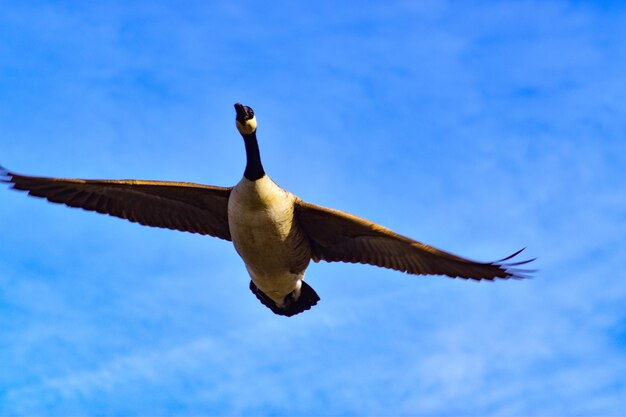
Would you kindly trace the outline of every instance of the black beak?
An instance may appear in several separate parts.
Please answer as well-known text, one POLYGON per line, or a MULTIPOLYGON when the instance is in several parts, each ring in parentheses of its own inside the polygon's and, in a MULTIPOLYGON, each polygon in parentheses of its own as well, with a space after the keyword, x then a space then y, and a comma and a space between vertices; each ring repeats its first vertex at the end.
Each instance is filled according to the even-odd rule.
POLYGON ((236 120, 240 122, 244 122, 253 118, 254 116, 254 111, 250 107, 242 105, 241 103, 237 103, 234 105, 236 112, 236 120))

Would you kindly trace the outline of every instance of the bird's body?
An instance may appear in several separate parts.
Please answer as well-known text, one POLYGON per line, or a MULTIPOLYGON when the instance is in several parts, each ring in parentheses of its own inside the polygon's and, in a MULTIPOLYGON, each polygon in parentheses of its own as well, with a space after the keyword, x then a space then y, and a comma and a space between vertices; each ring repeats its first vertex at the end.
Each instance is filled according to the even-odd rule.
POLYGON ((307 203, 280 187, 266 175, 262 165, 256 134, 257 124, 251 108, 236 103, 237 127, 244 140, 247 162, 242 180, 235 187, 220 187, 189 183, 133 180, 92 180, 37 177, 16 174, 0 168, 0 176, 14 188, 51 201, 115 216, 145 225, 208 235, 231 241, 245 264, 251 278, 250 289, 263 304, 279 315, 292 316, 317 305, 320 296, 303 280, 309 261, 364 263, 417 275, 433 274, 477 280, 488 280, 525 277, 531 271, 517 268, 531 261, 507 262, 521 251, 495 262, 475 262, 426 245, 351 214, 307 203))
POLYGON ((284 298, 295 290, 300 288, 300 282, 310 261, 310 246, 300 227, 294 221, 294 208, 297 197, 282 189, 266 175, 255 181, 251 181, 244 177, 231 191, 228 206, 229 225, 233 244, 244 262, 254 284, 279 306, 283 305, 284 298))

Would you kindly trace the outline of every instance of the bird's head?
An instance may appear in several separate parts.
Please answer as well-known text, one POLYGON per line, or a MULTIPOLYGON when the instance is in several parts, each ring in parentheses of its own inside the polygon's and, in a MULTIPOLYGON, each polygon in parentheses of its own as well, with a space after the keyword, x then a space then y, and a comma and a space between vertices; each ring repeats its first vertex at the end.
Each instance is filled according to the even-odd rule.
POLYGON ((236 111, 236 125, 239 132, 243 135, 247 135, 251 134, 255 132, 257 128, 257 124, 253 109, 240 103, 236 103, 234 106, 236 111))

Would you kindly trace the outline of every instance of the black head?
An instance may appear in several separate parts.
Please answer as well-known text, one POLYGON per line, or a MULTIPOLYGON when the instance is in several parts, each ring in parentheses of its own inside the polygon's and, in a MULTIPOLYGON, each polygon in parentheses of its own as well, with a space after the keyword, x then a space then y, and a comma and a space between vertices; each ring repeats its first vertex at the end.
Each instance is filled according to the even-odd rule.
POLYGON ((256 120, 253 109, 251 107, 240 104, 242 103, 237 103, 234 105, 236 112, 236 125, 239 132, 243 135, 251 134, 256 131, 257 125, 256 120))

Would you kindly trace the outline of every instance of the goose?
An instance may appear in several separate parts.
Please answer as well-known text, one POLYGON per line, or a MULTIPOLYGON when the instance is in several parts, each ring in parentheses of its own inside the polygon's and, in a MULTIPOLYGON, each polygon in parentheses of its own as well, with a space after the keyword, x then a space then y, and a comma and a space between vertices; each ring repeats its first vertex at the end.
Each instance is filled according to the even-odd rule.
POLYGON ((511 262, 523 249, 498 261, 476 262, 433 247, 396 233, 382 226, 348 213, 308 203, 276 184, 264 171, 257 140, 257 122, 253 108, 235 103, 236 127, 243 138, 247 160, 242 180, 233 187, 220 187, 193 183, 137 180, 88 180, 29 176, 17 174, 0 167, 1 182, 9 183, 12 188, 49 201, 117 217, 144 225, 212 236, 232 242, 251 278, 249 288, 262 304, 276 314, 289 317, 310 309, 320 300, 315 290, 303 280, 310 261, 362 263, 418 275, 442 275, 474 280, 519 279, 528 277, 534 270, 519 268, 535 259, 511 262))

